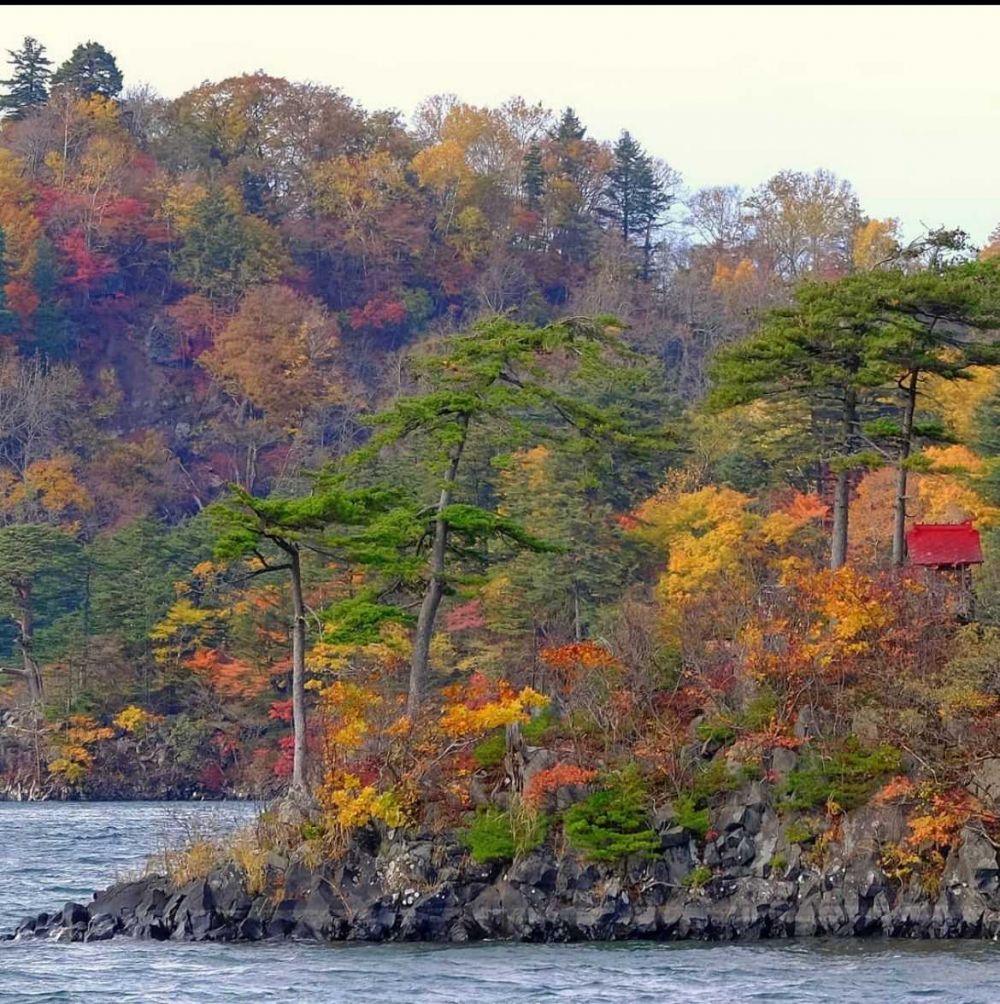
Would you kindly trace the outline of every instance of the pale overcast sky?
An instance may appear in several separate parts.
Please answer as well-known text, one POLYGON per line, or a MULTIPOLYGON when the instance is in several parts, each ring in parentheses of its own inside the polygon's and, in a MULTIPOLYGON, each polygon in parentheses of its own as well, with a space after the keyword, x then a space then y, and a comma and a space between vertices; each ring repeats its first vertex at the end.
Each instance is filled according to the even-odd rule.
POLYGON ((172 97, 199 83, 261 68, 274 75, 337 85, 368 108, 395 107, 408 113, 426 95, 452 90, 471 103, 495 104, 516 93, 556 109, 572 104, 595 138, 614 138, 623 127, 682 173, 689 188, 718 183, 755 184, 780 169, 826 167, 852 180, 871 216, 899 216, 912 234, 921 225, 963 225, 979 243, 1000 220, 997 41, 1000 11, 984 6, 617 7, 497 6, 369 7, 9 5, 3 10, 0 46, 14 49, 26 34, 40 39, 58 64, 78 42, 94 39, 115 53, 128 85, 145 82, 172 97))

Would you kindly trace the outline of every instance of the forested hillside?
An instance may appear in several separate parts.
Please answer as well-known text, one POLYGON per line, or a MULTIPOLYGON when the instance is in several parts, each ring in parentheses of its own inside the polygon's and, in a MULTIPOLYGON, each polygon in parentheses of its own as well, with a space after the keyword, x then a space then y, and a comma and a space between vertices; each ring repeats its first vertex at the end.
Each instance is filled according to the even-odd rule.
POLYGON ((471 839, 485 859, 545 839, 560 790, 584 795, 562 824, 581 848, 605 854, 600 801, 609 791, 620 810, 612 856, 644 849, 646 800, 668 793, 690 832, 708 835, 712 796, 754 776, 781 782, 789 810, 809 812, 803 844, 832 831, 838 815, 881 789, 913 806, 914 832, 894 850, 901 869, 942 848, 969 819, 988 817, 964 785, 1000 735, 1000 596, 997 575, 1000 276, 992 255, 947 229, 901 239, 896 221, 867 218, 849 182, 824 171, 786 170, 754 187, 686 190, 678 173, 630 134, 594 137, 576 114, 513 97, 498 108, 473 107, 452 94, 427 97, 411 115, 362 107, 336 88, 251 74, 201 86, 173 100, 125 84, 111 52, 88 40, 58 67, 31 38, 10 56, 0 142, 0 764, 8 795, 271 794, 292 785, 313 790, 330 815, 320 838, 372 822, 454 825, 483 805, 471 839), (906 564, 905 531, 915 523, 969 520, 985 535, 974 605, 951 578, 906 564), (793 756, 779 778, 774 751, 793 756))

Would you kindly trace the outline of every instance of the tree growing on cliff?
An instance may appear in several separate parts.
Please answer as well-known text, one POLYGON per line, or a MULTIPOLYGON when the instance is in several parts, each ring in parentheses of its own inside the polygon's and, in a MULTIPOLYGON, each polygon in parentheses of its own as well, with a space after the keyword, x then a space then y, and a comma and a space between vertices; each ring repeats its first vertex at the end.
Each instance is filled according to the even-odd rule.
POLYGON ((817 459, 829 465, 835 476, 830 562, 833 570, 846 564, 852 472, 867 463, 861 429, 867 406, 889 378, 890 368, 871 352, 871 339, 881 320, 880 304, 872 283, 873 273, 866 273, 834 283, 804 282, 796 289, 794 305, 770 311, 755 336, 718 354, 711 369, 714 386, 709 399, 711 407, 722 408, 765 398, 791 398, 805 402, 816 419, 817 459))
POLYGON ((1000 344, 983 340, 982 333, 1000 328, 1000 268, 988 261, 906 275, 899 272, 879 272, 869 279, 880 301, 881 319, 868 350, 891 369, 901 399, 898 421, 887 418, 869 430, 896 442, 896 488, 894 504, 892 562, 899 567, 905 563, 905 528, 908 478, 915 438, 935 430, 918 422, 918 402, 924 380, 932 376, 948 381, 968 380, 973 367, 1000 365, 1000 344))
POLYGON ((440 352, 418 359, 417 368, 424 392, 398 399, 394 406, 374 419, 376 433, 363 454, 370 457, 394 445, 408 442, 434 476, 435 498, 428 498, 423 511, 430 514, 425 536, 417 546, 424 563, 422 592, 410 666, 408 713, 416 716, 426 695, 431 643, 440 606, 463 562, 487 560, 491 543, 500 542, 515 551, 548 551, 556 549, 552 543, 533 535, 501 511, 497 502, 463 482, 471 446, 489 433, 503 429, 505 446, 559 439, 573 433, 600 449, 620 445, 650 447, 656 436, 641 436, 612 404, 603 407, 589 403, 569 379, 593 380, 613 362, 625 363, 628 356, 612 320, 574 318, 540 328, 497 317, 466 334, 447 339, 440 352))
POLYGON ((259 498, 236 486, 232 487, 229 499, 212 507, 211 514, 218 533, 214 554, 222 560, 245 562, 248 576, 286 574, 291 596, 292 698, 294 744, 293 753, 292 789, 307 791, 305 661, 307 625, 304 589, 303 558, 308 553, 329 555, 337 531, 369 525, 377 514, 385 512, 396 498, 393 493, 378 489, 349 490, 328 480, 318 481, 314 492, 298 498, 259 498))

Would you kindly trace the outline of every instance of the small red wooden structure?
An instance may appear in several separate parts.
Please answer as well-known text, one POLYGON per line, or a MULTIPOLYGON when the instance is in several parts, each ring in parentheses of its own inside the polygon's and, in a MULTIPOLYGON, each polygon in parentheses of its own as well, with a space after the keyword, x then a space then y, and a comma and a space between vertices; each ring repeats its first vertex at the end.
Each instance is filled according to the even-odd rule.
POLYGON ((911 564, 934 570, 937 579, 945 584, 946 601, 958 619, 965 621, 974 619, 975 600, 971 566, 983 563, 983 556, 980 535, 970 521, 954 524, 915 524, 906 534, 908 559, 911 564))
POLYGON ((915 524, 906 534, 908 557, 912 564, 943 569, 959 569, 984 562, 979 531, 971 525, 971 521, 956 524, 915 524))

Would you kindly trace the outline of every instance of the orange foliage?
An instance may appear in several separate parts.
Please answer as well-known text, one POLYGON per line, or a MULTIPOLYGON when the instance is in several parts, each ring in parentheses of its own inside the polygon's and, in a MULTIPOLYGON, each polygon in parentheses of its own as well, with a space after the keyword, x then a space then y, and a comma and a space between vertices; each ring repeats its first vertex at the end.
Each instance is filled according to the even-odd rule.
POLYGON ((891 779, 874 797, 874 801, 878 804, 884 804, 912 797, 916 789, 912 781, 904 775, 900 775, 891 779))
POLYGON ((995 821, 995 817, 983 813, 979 804, 964 788, 955 787, 933 797, 931 803, 933 811, 910 819, 910 833, 904 842, 905 846, 913 849, 920 848, 942 849, 954 846, 962 829, 973 817, 995 821))
POLYGON ((565 786, 586 784, 594 780, 599 775, 596 770, 582 768, 575 765, 561 763, 539 772, 532 777, 525 789, 523 799, 526 805, 536 810, 542 807, 548 795, 565 786))
POLYGON ((231 697, 251 697, 260 693, 269 685, 270 671, 257 668, 239 660, 215 648, 202 648, 197 650, 189 657, 183 660, 183 665, 195 673, 220 695, 231 697))

